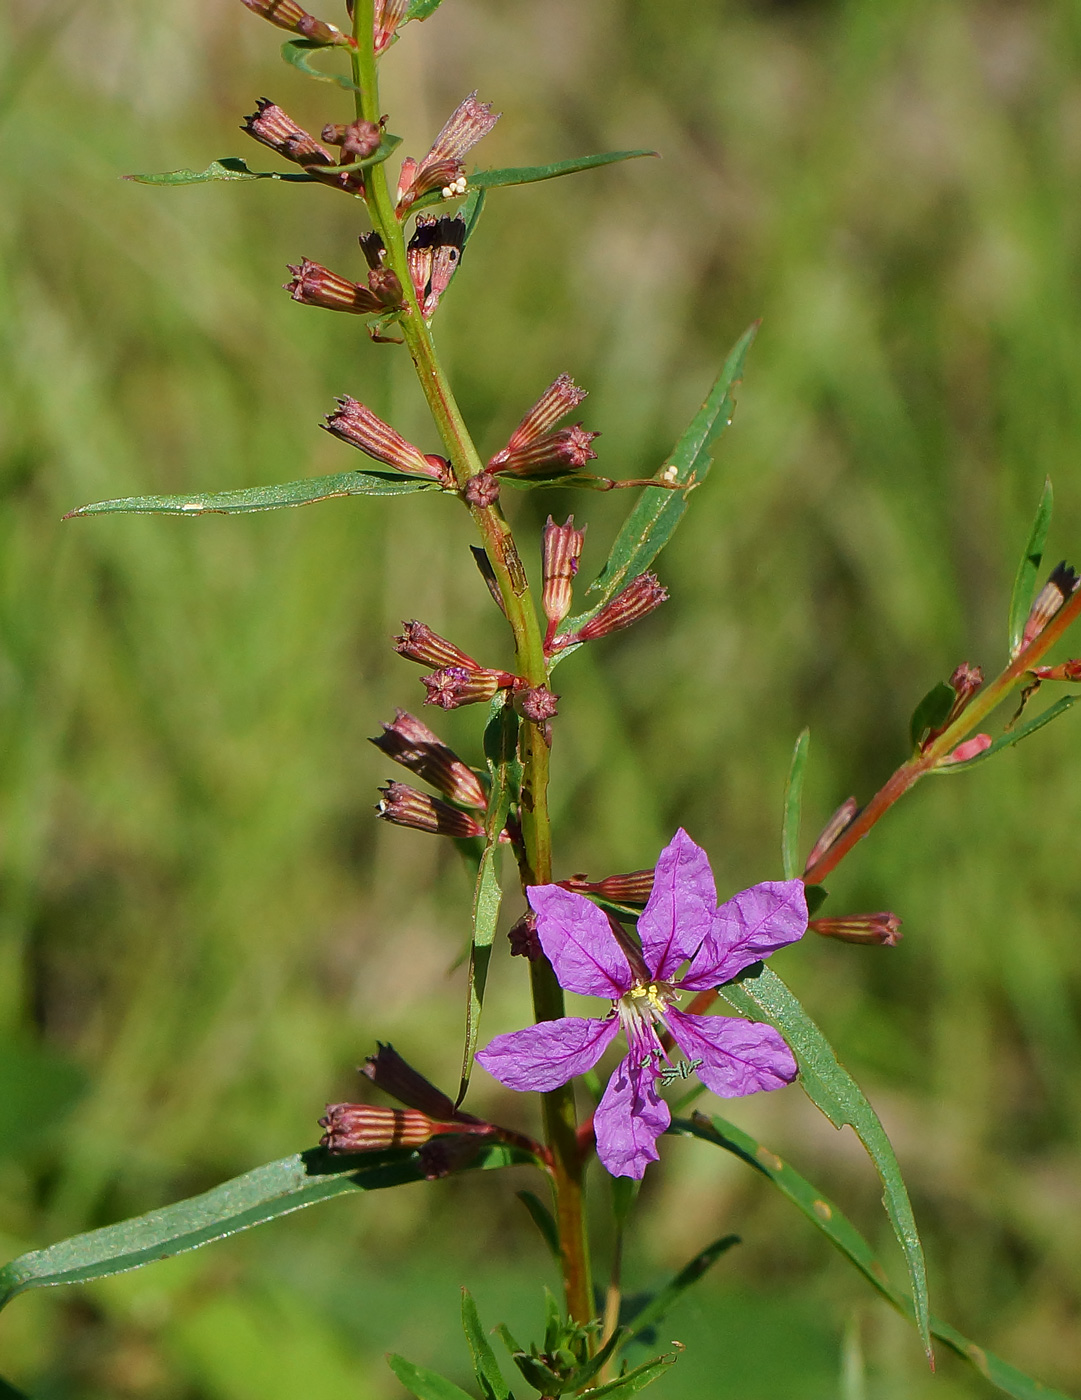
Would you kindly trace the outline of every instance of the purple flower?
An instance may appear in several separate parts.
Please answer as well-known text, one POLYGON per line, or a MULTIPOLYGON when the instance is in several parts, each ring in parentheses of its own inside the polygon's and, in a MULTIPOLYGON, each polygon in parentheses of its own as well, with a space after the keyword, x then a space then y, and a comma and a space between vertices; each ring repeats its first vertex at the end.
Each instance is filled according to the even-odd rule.
POLYGON ((638 923, 641 952, 616 936, 604 912, 581 895, 553 884, 528 889, 528 898, 537 916, 538 939, 563 988, 578 994, 610 998, 613 1008, 605 1018, 561 1018, 497 1037, 476 1057, 488 1072, 512 1090, 547 1092, 592 1069, 623 1027, 630 1049, 611 1077, 594 1117, 598 1156, 611 1175, 641 1178, 649 1162, 658 1158, 654 1140, 669 1126, 671 1114, 656 1087, 676 1074, 683 1079, 691 1067, 706 1086, 724 1098, 778 1088, 794 1080, 798 1069, 791 1052, 776 1029, 737 1018, 692 1015, 675 1008, 680 992, 710 989, 732 980, 743 969, 805 934, 807 913, 802 881, 765 882, 743 891, 717 909, 715 883, 706 855, 681 828, 658 859, 652 893, 638 923), (667 1030, 691 1064, 665 1069, 660 1033, 667 1030))

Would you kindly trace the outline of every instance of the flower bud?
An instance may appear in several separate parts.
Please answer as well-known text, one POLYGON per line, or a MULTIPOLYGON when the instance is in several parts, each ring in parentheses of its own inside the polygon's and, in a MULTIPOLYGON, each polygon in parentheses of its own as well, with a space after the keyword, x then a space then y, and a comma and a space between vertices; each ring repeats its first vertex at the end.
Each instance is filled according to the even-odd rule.
POLYGON ((305 169, 321 182, 355 193, 362 186, 362 172, 337 173, 315 169, 320 166, 335 166, 334 156, 318 143, 276 104, 265 98, 258 101, 256 113, 245 118, 242 129, 262 144, 305 169))
POLYGON ((847 916, 836 918, 816 918, 809 921, 808 928, 823 936, 850 943, 895 946, 901 939, 901 919, 894 913, 887 911, 847 916))
POLYGON ((383 725, 384 734, 369 741, 386 755, 435 787, 446 797, 460 804, 481 809, 486 809, 487 797, 478 777, 429 729, 418 719, 405 711, 398 710, 394 722, 383 725))
POLYGON ((553 646, 563 647, 572 643, 596 640, 613 632, 630 626, 648 615, 668 599, 668 593, 653 573, 648 572, 640 575, 629 585, 607 603, 575 633, 567 633, 553 638, 553 646))
POLYGON ((520 689, 514 696, 516 707, 524 717, 535 723, 542 724, 558 715, 557 704, 559 697, 543 686, 520 689))
POLYGON ((494 474, 530 477, 553 475, 567 475, 580 469, 597 456, 590 444, 600 433, 585 430, 580 423, 569 428, 557 430, 534 439, 529 445, 511 452, 506 448, 489 460, 487 470, 494 474))
POLYGON ((358 448, 374 459, 410 475, 425 475, 446 484, 450 468, 444 459, 433 454, 425 454, 405 439, 364 405, 348 396, 338 400, 340 410, 327 417, 324 427, 336 437, 358 448))
POLYGON ((484 508, 492 505, 499 499, 501 487, 498 479, 487 471, 483 471, 468 479, 462 493, 463 497, 468 504, 484 508))
POLYGON ((474 818, 442 801, 397 782, 392 782, 380 789, 383 797, 375 809, 379 817, 393 824, 426 832, 463 839, 484 834, 484 826, 474 818))
POLYGON ((488 702, 498 691, 513 684, 515 678, 507 673, 483 668, 470 668, 452 665, 440 669, 421 679, 427 690, 426 704, 434 704, 446 710, 454 709, 467 704, 488 702))
POLYGON ((402 219, 416 200, 435 189, 443 190, 446 197, 452 197, 465 192, 459 185, 465 174, 463 160, 466 153, 493 128, 500 114, 492 114, 490 105, 478 102, 475 90, 458 107, 441 130, 427 155, 418 163, 410 157, 403 161, 397 193, 397 216, 402 219))
POLYGON ((449 1125, 439 1124, 415 1109, 398 1109, 347 1103, 327 1105, 326 1114, 318 1122, 325 1130, 319 1144, 332 1152, 355 1153, 400 1148, 416 1148, 429 1141, 435 1134, 454 1129, 449 1125))
POLYGON ((584 875, 575 875, 566 880, 557 882, 562 887, 583 894, 594 894, 613 903, 624 905, 644 905, 649 899, 654 883, 654 870, 652 868, 607 877, 593 883, 584 875))
POLYGON ((959 665, 950 677, 949 684, 956 692, 960 708, 956 707, 958 714, 968 700, 983 683, 983 673, 979 667, 966 662, 959 665))
POLYGON ((524 417, 509 439, 505 452, 511 454, 522 450, 550 431, 588 396, 586 391, 576 386, 570 376, 565 373, 558 376, 524 417))
POLYGON ((806 862, 805 870, 811 869, 825 854, 856 817, 860 809, 855 797, 849 797, 839 807, 829 819, 812 847, 806 862))
POLYGON ((570 611, 572 599, 572 582, 577 573, 585 532, 574 528, 572 515, 562 527, 555 524, 553 518, 549 516, 543 534, 542 571, 542 606, 549 623, 545 645, 550 645, 556 629, 570 611))
POLYGON ((365 159, 378 149, 382 140, 382 134, 378 124, 360 119, 348 124, 326 124, 321 133, 321 139, 328 145, 341 147, 343 162, 365 159))
POLYGON ((390 269, 380 269, 369 274, 368 286, 357 284, 307 259, 303 259, 301 265, 288 267, 294 276, 285 289, 290 291, 294 300, 309 305, 359 314, 369 314, 385 312, 401 305, 402 289, 396 275, 390 269))
MULTIPOLYGON (((456 1111, 450 1099, 415 1070, 388 1044, 377 1042, 377 1053, 368 1057, 360 1070, 376 1087, 411 1108, 416 1109, 434 1119, 445 1120, 455 1116, 456 1111)), ((469 1115, 463 1116, 472 1121, 469 1115)))
POLYGON ((315 18, 309 14, 294 0, 241 0, 248 8, 278 27, 324 44, 335 44, 345 42, 345 36, 335 26, 315 18))
POLYGON ((394 646, 399 655, 421 664, 439 667, 456 666, 474 670, 483 670, 477 662, 452 643, 438 634, 426 624, 413 620, 403 622, 404 633, 394 639, 394 646))
POLYGON ((937 769, 969 761, 977 757, 991 747, 993 741, 990 735, 982 733, 976 735, 960 744, 949 754, 941 759, 933 766, 937 769))
POLYGON ((1074 570, 1063 561, 1052 571, 1047 583, 1038 595, 1030 611, 1020 642, 1011 654, 1011 660, 1020 655, 1040 634, 1077 588, 1081 581, 1074 570))
POLYGON ((431 319, 459 263, 465 239, 465 222, 460 216, 443 216, 439 218, 418 218, 415 230, 407 246, 407 265, 421 312, 425 319, 431 319))
POLYGON ((409 0, 375 0, 374 9, 374 52, 377 56, 382 53, 391 43, 408 7, 409 0))

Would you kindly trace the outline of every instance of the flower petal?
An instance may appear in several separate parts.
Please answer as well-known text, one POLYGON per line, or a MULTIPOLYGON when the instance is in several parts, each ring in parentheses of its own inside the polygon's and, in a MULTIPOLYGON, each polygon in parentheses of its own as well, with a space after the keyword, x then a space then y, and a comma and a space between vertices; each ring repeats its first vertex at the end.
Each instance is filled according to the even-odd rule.
POLYGON ((637 925, 646 963, 653 977, 663 980, 671 980, 680 964, 692 956, 709 932, 717 906, 715 883, 706 854, 681 828, 658 858, 652 892, 637 925))
POLYGON ((772 1027, 737 1018, 692 1015, 668 1008, 666 1019, 674 1039, 688 1059, 701 1061, 695 1071, 702 1082, 720 1097, 735 1097, 782 1087, 795 1079, 798 1071, 794 1056, 780 1034, 772 1027))
POLYGON ((634 980, 627 957, 619 945, 604 913, 583 896, 554 885, 529 887, 526 894, 537 916, 537 931, 544 953, 552 965, 561 986, 577 994, 617 999, 632 986, 634 980))
POLYGON ((736 895, 717 910, 708 933, 689 973, 679 984, 684 989, 697 990, 719 986, 733 979, 740 971, 781 947, 802 938, 807 926, 807 911, 804 887, 801 880, 763 882, 736 895))
POLYGON ((606 1019, 566 1018, 542 1022, 519 1031, 498 1036, 476 1055, 476 1060, 501 1083, 514 1090, 547 1092, 566 1083, 570 1079, 593 1068, 618 1031, 620 1021, 614 1016, 606 1019))
POLYGON ((657 1072, 653 1059, 645 1067, 633 1052, 622 1060, 612 1075, 594 1117, 598 1157, 610 1174, 641 1179, 649 1162, 659 1159, 654 1140, 669 1126, 671 1115, 668 1106, 656 1092, 657 1072))

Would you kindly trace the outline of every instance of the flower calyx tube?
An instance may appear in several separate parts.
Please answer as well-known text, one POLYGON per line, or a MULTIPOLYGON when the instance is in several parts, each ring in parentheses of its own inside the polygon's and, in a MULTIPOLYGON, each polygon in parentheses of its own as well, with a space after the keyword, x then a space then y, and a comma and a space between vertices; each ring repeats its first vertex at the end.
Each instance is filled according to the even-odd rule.
POLYGON ((849 943, 893 947, 901 941, 901 918, 888 910, 879 912, 844 916, 832 918, 816 918, 809 921, 808 930, 825 937, 849 943))
POLYGON ((413 715, 399 709, 394 720, 383 725, 384 734, 369 740, 384 754, 433 786, 446 798, 461 805, 484 810, 487 805, 486 792, 477 774, 471 769, 425 725, 413 715))
POLYGON ((304 10, 297 0, 241 0, 246 7, 275 26, 321 44, 332 45, 352 43, 350 39, 334 25, 316 18, 304 10))
POLYGON ((565 880, 556 882, 560 887, 585 895, 592 895, 609 902, 627 906, 646 905, 652 892, 654 881, 654 870, 650 868, 642 870, 609 876, 597 881, 590 881, 585 874, 576 874, 565 880))
POLYGON ((415 295, 423 317, 427 321, 431 319, 459 264, 465 241, 466 229, 465 221, 460 216, 418 217, 415 230, 407 245, 406 255, 409 272, 415 295))
POLYGON ((576 386, 568 375, 562 374, 553 382, 520 422, 505 447, 490 458, 485 469, 485 475, 527 478, 558 478, 578 471, 597 455, 590 446, 599 433, 584 429, 580 423, 566 429, 556 429, 556 424, 576 407, 585 398, 585 391, 576 386))
POLYGON ((652 894, 637 924, 642 954, 632 960, 602 910, 581 895, 556 885, 534 886, 526 892, 537 917, 537 935, 562 987, 580 995, 609 998, 612 1009, 605 1018, 563 1017, 495 1038, 476 1058, 501 1083, 515 1090, 548 1092, 593 1069, 622 1027, 630 1049, 610 1079, 593 1120, 599 1157, 611 1175, 641 1178, 649 1162, 659 1157, 654 1143, 670 1122, 670 1111, 657 1090, 673 1074, 685 1079, 683 1068, 670 1065, 660 1035, 669 1034, 707 1087, 726 1098, 780 1087, 796 1078, 797 1066, 790 1050, 775 1028, 728 1017, 694 1016, 675 1007, 681 992, 716 988, 771 952, 804 936, 808 914, 801 880, 760 883, 717 907, 714 881, 706 855, 681 829, 658 858, 652 894))
POLYGON ((804 869, 809 870, 822 858, 857 816, 860 810, 859 803, 855 797, 851 796, 844 801, 829 818, 813 845, 807 859, 804 869))
POLYGON ((296 302, 361 315, 382 314, 402 308, 403 293, 400 281, 392 270, 380 268, 369 272, 366 285, 355 283, 306 258, 298 265, 288 267, 293 276, 285 288, 296 302))
POLYGON ((544 646, 550 648, 558 627, 571 610, 573 581, 578 572, 579 562, 584 543, 585 529, 575 529, 572 516, 560 527, 550 515, 543 532, 542 563, 542 607, 548 622, 544 646))
POLYGON ((551 652, 575 644, 597 640, 615 631, 629 627, 647 616, 668 599, 668 592, 651 571, 642 574, 601 608, 575 631, 554 635, 547 649, 551 652))
POLYGON ((1054 569, 1033 603, 1024 627, 1021 639, 1011 653, 1011 661, 1023 653, 1040 634, 1062 607, 1072 596, 1081 581, 1076 571, 1063 560, 1054 569))
POLYGON ((408 0, 375 0, 373 17, 374 23, 373 45, 375 56, 381 55, 395 39, 396 32, 408 8, 408 0))
POLYGON ((453 475, 446 459, 435 454, 426 454, 405 439, 362 403, 348 396, 338 399, 338 411, 327 417, 323 426, 334 436, 366 453, 369 457, 407 475, 431 477, 448 489, 453 485, 453 475))
POLYGON ((302 168, 322 183, 356 194, 363 188, 363 172, 336 172, 317 168, 335 166, 335 159, 331 152, 319 144, 280 107, 269 99, 263 98, 258 100, 256 112, 243 120, 242 129, 260 143, 302 168))
POLYGON ((410 157, 403 161, 398 184, 396 214, 402 220, 417 200, 437 189, 445 200, 465 195, 467 185, 463 161, 465 154, 492 130, 501 115, 492 111, 490 105, 478 101, 475 90, 455 110, 438 135, 427 155, 419 162, 410 157))
POLYGON ((376 808, 377 816, 392 824, 428 833, 460 839, 466 839, 483 835, 485 830, 483 823, 467 813, 437 798, 399 782, 390 782, 380 789, 382 796, 376 808))

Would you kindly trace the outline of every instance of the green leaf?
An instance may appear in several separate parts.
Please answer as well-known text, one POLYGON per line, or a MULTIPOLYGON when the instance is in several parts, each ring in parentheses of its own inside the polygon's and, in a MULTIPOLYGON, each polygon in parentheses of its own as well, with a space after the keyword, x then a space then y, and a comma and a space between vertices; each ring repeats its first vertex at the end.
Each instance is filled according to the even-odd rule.
POLYGON ((515 167, 474 172, 469 178, 468 183, 471 188, 483 190, 493 188, 538 182, 637 158, 658 156, 659 152, 641 149, 609 152, 542 165, 526 167, 515 167))
POLYGON ((799 873, 799 839, 803 783, 809 747, 809 729, 804 728, 796 741, 784 794, 784 811, 782 829, 782 861, 785 880, 797 879, 799 873))
POLYGON ((565 1390, 579 1392, 602 1370, 621 1345, 627 1340, 623 1330, 617 1329, 608 1339, 595 1355, 574 1371, 572 1375, 565 1384, 565 1390))
POLYGON ((215 161, 203 171, 199 172, 188 169, 160 173, 130 174, 123 178, 138 183, 165 186, 188 185, 216 181, 237 181, 269 179, 303 183, 316 183, 314 175, 298 172, 251 171, 243 159, 233 157, 226 157, 215 161))
POLYGON ((520 1190, 516 1194, 527 1210, 556 1262, 561 1263, 562 1254, 557 1225, 551 1212, 535 1194, 527 1190, 520 1190))
POLYGON ((395 1354, 389 1354, 387 1358, 388 1364, 404 1387, 420 1400, 473 1400, 468 1394, 455 1384, 431 1370, 416 1365, 395 1354))
POLYGON ((89 504, 70 511, 64 519, 106 513, 142 513, 193 516, 208 513, 236 514, 304 505, 336 497, 363 495, 397 496, 425 490, 442 489, 432 478, 377 472, 349 472, 335 475, 305 478, 299 481, 223 492, 122 498, 89 504))
POLYGON ((462 1323, 471 1354, 476 1377, 486 1400, 510 1400, 511 1393, 502 1375, 494 1352, 481 1324, 475 1301, 467 1289, 462 1289, 462 1323))
POLYGON ((837 1129, 850 1124, 870 1155, 884 1186, 884 1207, 906 1259, 920 1334, 930 1360, 931 1354, 928 1315, 928 1297, 924 1256, 909 1198, 892 1146, 873 1108, 847 1070, 839 1063, 828 1041, 784 983, 760 962, 745 970, 736 980, 718 989, 721 996, 744 1015, 757 1013, 781 1032, 799 1061, 802 1088, 837 1129))
POLYGON ((1025 626, 1036 592, 1039 573, 1051 521, 1053 505, 1053 494, 1051 480, 1046 478, 1031 532, 1017 570, 1009 607, 1009 649, 1011 658, 1019 652, 1025 626))
MULTIPOLYGON (((191 1250, 305 1207, 350 1192, 379 1190, 426 1179, 417 1153, 401 1150, 344 1157, 316 1148, 254 1169, 201 1195, 120 1223, 67 1239, 49 1247, 23 1255, 0 1269, 0 1308, 27 1289, 88 1281, 120 1273, 191 1250)), ((528 1154, 496 1144, 485 1144, 465 1169, 495 1169, 531 1160, 528 1154)))
MULTIPOLYGON (((690 1120, 674 1120, 668 1131, 692 1136, 719 1146, 741 1158, 768 1179, 804 1214, 898 1311, 914 1322, 915 1316, 911 1298, 892 1286, 884 1269, 867 1242, 836 1205, 785 1162, 739 1128, 724 1119, 697 1114, 690 1120)), ((1065 1396, 1038 1383, 988 1351, 970 1341, 951 1326, 932 1316, 929 1320, 930 1332, 972 1365, 996 1387, 1017 1400, 1068 1400, 1065 1396)))
POLYGON ((623 1376, 589 1391, 589 1400, 598 1400, 604 1396, 609 1400, 628 1400, 659 1378, 667 1368, 673 1364, 677 1358, 678 1353, 672 1353, 649 1360, 623 1376))
POLYGON ((939 682, 922 698, 913 713, 910 723, 910 737, 913 748, 918 748, 929 731, 940 728, 946 721, 957 697, 957 693, 952 686, 945 682, 939 682))
POLYGON ((403 18, 402 24, 412 20, 424 20, 432 15, 442 2, 442 0, 412 0, 403 18))
POLYGON ((639 1311, 629 1323, 629 1334, 623 1341, 624 1346, 647 1329, 656 1326, 680 1300, 684 1292, 701 1278, 724 1253, 742 1241, 739 1235, 729 1234, 715 1241, 700 1252, 662 1289, 639 1311))
POLYGON ((487 195, 483 189, 472 190, 460 208, 459 213, 466 224, 462 250, 463 254, 476 228, 484 209, 487 195))
POLYGON ((349 77, 333 74, 325 74, 311 64, 308 56, 314 52, 341 49, 343 45, 329 45, 308 39, 298 39, 285 42, 280 52, 285 62, 295 67, 306 75, 318 80, 333 83, 347 90, 356 92, 360 90, 349 77))
MULTIPOLYGON (((684 491, 657 491, 646 487, 621 528, 603 570, 588 591, 602 594, 595 609, 566 623, 564 630, 574 630, 619 590, 645 572, 672 535, 687 506, 684 491)), ((693 421, 674 448, 667 464, 656 474, 659 479, 667 473, 681 484, 702 483, 711 465, 710 446, 730 422, 734 406, 733 392, 742 375, 745 358, 757 331, 757 323, 746 331, 731 351, 722 370, 693 421)))
POLYGON ((1064 696, 1049 708, 1016 729, 1008 731, 1002 735, 984 751, 971 759, 930 769, 932 773, 945 775, 968 771, 973 767, 991 758, 996 754, 1028 737, 1064 713, 1081 699, 1080 695, 1064 696))
POLYGON ((499 839, 505 825, 510 803, 522 778, 517 756, 518 718, 504 690, 492 699, 484 735, 484 747, 491 780, 487 811, 485 843, 475 886, 473 908, 473 933, 468 973, 466 1031, 461 1080, 457 1103, 461 1103, 468 1089, 477 1042, 487 975, 502 897, 499 875, 499 839))

